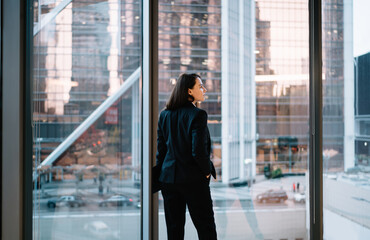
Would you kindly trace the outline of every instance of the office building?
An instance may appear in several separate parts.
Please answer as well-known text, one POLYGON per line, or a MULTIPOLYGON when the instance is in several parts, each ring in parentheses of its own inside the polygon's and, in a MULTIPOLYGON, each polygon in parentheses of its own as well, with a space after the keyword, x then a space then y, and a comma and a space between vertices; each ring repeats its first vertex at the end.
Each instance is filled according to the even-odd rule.
POLYGON ((370 165, 370 110, 370 104, 369 106, 370 98, 370 84, 369 80, 370 72, 370 53, 361 55, 355 58, 355 66, 354 64, 355 71, 355 166, 360 167, 369 167, 370 165))

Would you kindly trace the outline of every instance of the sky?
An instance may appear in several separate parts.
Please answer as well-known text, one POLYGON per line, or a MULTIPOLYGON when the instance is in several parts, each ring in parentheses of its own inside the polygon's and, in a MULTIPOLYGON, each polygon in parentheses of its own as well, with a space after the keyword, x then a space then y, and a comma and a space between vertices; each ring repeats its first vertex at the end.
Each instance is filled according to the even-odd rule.
POLYGON ((355 57, 362 55, 370 51, 370 0, 353 0, 353 49, 355 57))

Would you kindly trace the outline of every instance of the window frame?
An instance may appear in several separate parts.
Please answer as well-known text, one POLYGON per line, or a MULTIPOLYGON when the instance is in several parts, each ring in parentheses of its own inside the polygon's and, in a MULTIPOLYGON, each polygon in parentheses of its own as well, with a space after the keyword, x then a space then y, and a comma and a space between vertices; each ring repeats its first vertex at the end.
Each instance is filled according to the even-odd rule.
POLYGON ((309 143, 309 203, 310 239, 323 239, 323 170, 322 162, 323 158, 322 153, 322 99, 322 11, 321 13, 322 4, 322 0, 309 0, 309 82, 309 134, 310 138, 309 143))
MULTIPOLYGON (((7 221, 1 221, 2 239, 32 239, 32 108, 31 104, 32 78, 33 5, 33 1, 11 0, 2 0, 1 5, 2 24, 1 55, 3 60, 1 65, 2 89, 2 156, 1 167, 2 171, 1 202, 1 218, 7 221)), ((151 169, 155 162, 156 140, 156 129, 158 110, 158 0, 142 0, 143 12, 142 20, 143 28, 143 60, 142 64, 143 102, 142 126, 143 132, 142 186, 141 233, 141 239, 158 239, 158 194, 151 195, 151 169)), ((309 0, 309 59, 310 63, 309 74, 310 83, 309 112, 310 125, 309 184, 310 239, 323 239, 323 198, 322 151, 322 43, 321 30, 322 26, 321 0, 309 0)))
POLYGON ((29 100, 31 95, 31 72, 32 40, 32 1, 10 0, 5 0, 1 2, 1 32, 2 40, 1 38, 2 59, 1 63, 2 91, 2 155, 1 168, 2 172, 1 201, 1 219, 6 219, 6 221, 1 221, 1 234, 2 239, 28 239, 32 238, 32 143, 31 110, 31 105, 29 100))

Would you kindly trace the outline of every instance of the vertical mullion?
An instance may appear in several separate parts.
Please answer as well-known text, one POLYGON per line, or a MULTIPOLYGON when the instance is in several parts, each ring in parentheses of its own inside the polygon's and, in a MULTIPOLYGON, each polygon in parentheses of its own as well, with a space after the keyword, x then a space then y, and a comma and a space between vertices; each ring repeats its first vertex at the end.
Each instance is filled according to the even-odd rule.
POLYGON ((309 44, 310 64, 309 68, 310 78, 309 90, 310 94, 309 107, 309 120, 310 124, 309 128, 310 134, 310 140, 309 171, 309 175, 310 223, 310 239, 314 239, 316 240, 323 239, 323 193, 322 156, 322 29, 322 23, 321 0, 309 0, 309 44))
POLYGON ((157 195, 153 195, 151 189, 152 183, 151 178, 152 174, 151 170, 155 162, 156 144, 156 130, 158 114, 158 28, 158 0, 143 0, 143 9, 142 13, 143 29, 142 39, 143 47, 142 77, 143 85, 143 112, 142 116, 143 130, 143 139, 142 188, 143 203, 142 214, 142 239, 148 240, 151 239, 158 239, 158 200, 157 195))
POLYGON ((25 45, 26 46, 24 63, 25 63, 24 89, 23 90, 24 121, 23 126, 25 135, 23 141, 24 150, 23 165, 23 195, 24 193, 23 202, 23 238, 21 239, 31 240, 33 235, 32 232, 32 227, 33 201, 32 188, 33 182, 32 173, 33 161, 32 157, 33 153, 32 124, 32 89, 33 55, 33 0, 27 0, 25 6, 25 16, 24 23, 26 27, 25 33, 26 35, 24 39, 26 40, 25 45))
MULTIPOLYGON (((0 50, 0 86, 1 96, 3 96, 3 83, 2 54, 2 6, 2 0, 0 0, 0 24, 1 28, 0 35, 0 45, 1 43, 0 50)), ((2 182, 3 153, 2 149, 3 145, 2 136, 0 139, 0 156, 1 154, 0 163, 0 178, 2 182)), ((0 184, 0 192, 1 190, 0 199, 0 236, 2 232, 2 197, 3 193, 2 188, 2 184, 0 184)), ((1 135, 3 132, 3 99, 1 99, 0 102, 0 128, 1 135)))
MULTIPOLYGON (((152 110, 152 130, 151 128, 152 136, 152 147, 153 145, 152 159, 150 162, 154 165, 156 161, 156 145, 157 135, 158 111, 158 101, 159 103, 158 94, 158 8, 159 0, 151 0, 151 15, 152 13, 151 22, 151 62, 152 90, 152 102, 151 106, 152 110)), ((159 236, 158 226, 158 192, 154 195, 153 195, 151 204, 152 208, 151 214, 152 220, 152 233, 151 240, 158 240, 159 236)), ((150 172, 152 169, 150 167, 150 172)), ((150 192, 151 194, 151 187, 150 192)))

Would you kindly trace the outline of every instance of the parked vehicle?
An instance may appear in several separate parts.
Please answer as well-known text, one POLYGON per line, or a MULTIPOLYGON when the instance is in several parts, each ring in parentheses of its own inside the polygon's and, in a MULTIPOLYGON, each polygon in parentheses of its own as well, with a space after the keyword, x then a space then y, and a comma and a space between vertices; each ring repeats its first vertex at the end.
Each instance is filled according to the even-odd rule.
POLYGON ((294 200, 295 202, 304 203, 306 202, 306 197, 305 193, 296 193, 294 196, 294 200))
POLYGON ((120 195, 116 195, 100 202, 99 205, 99 206, 103 207, 108 206, 129 206, 133 205, 133 199, 125 196, 120 195))
POLYGON ((288 199, 286 192, 283 190, 272 190, 272 189, 257 195, 257 201, 261 203, 272 202, 283 202, 288 199))
POLYGON ((111 230, 111 229, 105 222, 101 221, 91 221, 93 222, 89 222, 84 225, 84 230, 91 236, 92 236, 97 239, 119 239, 119 237, 118 233, 111 230))
POLYGON ((68 196, 61 196, 60 198, 56 199, 52 199, 47 202, 48 209, 49 208, 54 208, 58 206, 78 207, 82 206, 86 204, 85 200, 83 200, 80 196, 76 196, 70 195, 68 196))

